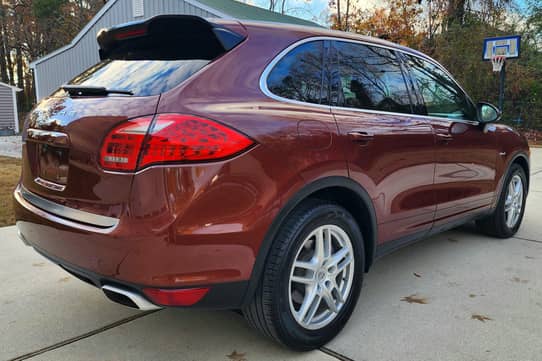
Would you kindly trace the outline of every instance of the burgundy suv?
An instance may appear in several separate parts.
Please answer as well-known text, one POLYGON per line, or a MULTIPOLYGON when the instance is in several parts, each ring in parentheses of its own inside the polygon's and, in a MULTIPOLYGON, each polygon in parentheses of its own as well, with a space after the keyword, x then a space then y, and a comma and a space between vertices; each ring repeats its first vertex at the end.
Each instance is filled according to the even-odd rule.
POLYGON ((239 309, 254 327, 291 348, 305 351, 325 344, 340 331, 352 313, 361 289, 363 275, 378 257, 416 240, 474 220, 483 231, 497 237, 511 237, 520 227, 529 183, 529 148, 524 138, 508 126, 494 124, 501 113, 488 103, 475 104, 441 65, 419 52, 381 40, 323 29, 267 23, 207 20, 189 16, 159 16, 143 22, 131 23, 103 31, 97 36, 102 60, 42 101, 31 113, 24 129, 23 169, 20 183, 14 193, 20 239, 75 276, 99 288, 113 301, 144 310, 168 306, 239 309))

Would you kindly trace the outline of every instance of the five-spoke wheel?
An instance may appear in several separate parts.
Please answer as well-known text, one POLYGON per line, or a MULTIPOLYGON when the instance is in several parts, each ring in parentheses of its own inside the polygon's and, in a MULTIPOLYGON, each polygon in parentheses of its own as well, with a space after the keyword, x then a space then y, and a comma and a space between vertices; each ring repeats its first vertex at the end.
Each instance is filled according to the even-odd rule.
POLYGON ((336 204, 312 198, 296 208, 288 217, 275 236, 264 269, 261 284, 250 304, 243 312, 249 323, 264 333, 291 348, 302 350, 309 350, 322 346, 334 337, 342 328, 350 316, 357 301, 361 287, 365 261, 363 237, 357 222, 347 210, 336 204))
POLYGON ((306 329, 319 329, 330 323, 340 312, 350 291, 353 279, 354 259, 352 244, 350 238, 346 232, 338 226, 329 224, 320 226, 311 232, 305 239, 298 250, 290 272, 289 287, 289 301, 290 309, 296 321, 306 329))

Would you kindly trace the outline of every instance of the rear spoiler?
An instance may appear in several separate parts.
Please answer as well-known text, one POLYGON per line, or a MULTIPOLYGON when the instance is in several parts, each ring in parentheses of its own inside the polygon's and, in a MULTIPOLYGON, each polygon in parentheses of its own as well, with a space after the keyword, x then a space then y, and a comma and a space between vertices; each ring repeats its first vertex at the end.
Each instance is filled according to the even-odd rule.
POLYGON ((101 30, 97 36, 100 58, 102 60, 166 60, 199 59, 211 60, 230 50, 243 41, 246 37, 224 27, 210 22, 200 17, 187 15, 161 15, 142 21, 132 22, 101 30))

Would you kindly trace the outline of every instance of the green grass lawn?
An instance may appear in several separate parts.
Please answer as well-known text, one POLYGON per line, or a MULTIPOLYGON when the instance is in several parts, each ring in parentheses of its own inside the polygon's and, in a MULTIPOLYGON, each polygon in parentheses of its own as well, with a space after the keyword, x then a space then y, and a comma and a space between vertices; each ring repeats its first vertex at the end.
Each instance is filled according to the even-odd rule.
POLYGON ((13 225, 15 221, 13 209, 13 203, 12 194, 15 186, 19 179, 21 168, 21 160, 13 158, 5 157, 0 157, 0 227, 4 226, 13 225))

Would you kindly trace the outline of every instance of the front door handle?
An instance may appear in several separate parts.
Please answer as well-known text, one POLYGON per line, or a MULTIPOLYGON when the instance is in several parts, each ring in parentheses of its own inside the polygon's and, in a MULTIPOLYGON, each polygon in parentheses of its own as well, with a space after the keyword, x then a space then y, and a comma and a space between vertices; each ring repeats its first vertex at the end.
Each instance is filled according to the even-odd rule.
POLYGON ((348 132, 348 135, 353 142, 359 143, 363 145, 373 140, 374 136, 373 134, 368 132, 362 131, 350 131, 352 132, 348 132))

